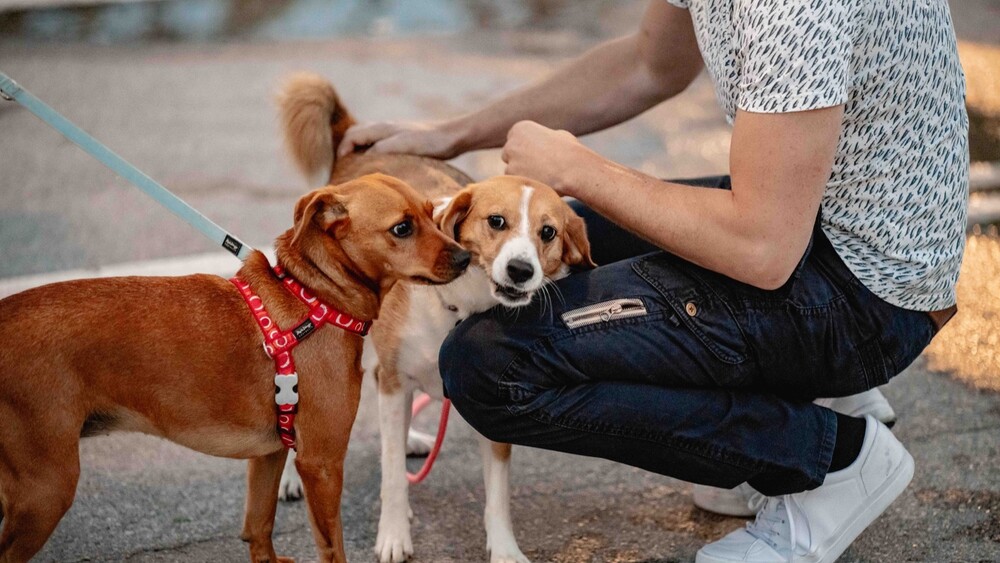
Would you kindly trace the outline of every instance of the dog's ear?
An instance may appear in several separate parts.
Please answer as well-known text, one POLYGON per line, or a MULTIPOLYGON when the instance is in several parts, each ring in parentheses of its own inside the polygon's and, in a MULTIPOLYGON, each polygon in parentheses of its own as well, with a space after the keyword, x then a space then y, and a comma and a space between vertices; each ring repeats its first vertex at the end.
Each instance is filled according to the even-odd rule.
POLYGON ((570 211, 564 232, 563 241, 563 250, 562 261, 566 264, 572 266, 582 265, 587 268, 593 268, 597 266, 592 259, 590 245, 587 235, 585 221, 574 212, 570 211))
POLYGON ((294 217, 294 232, 292 240, 292 244, 298 243, 310 225, 314 224, 324 231, 329 233, 335 238, 341 238, 349 224, 348 212, 342 202, 338 200, 335 194, 328 192, 314 192, 301 197, 296 205, 294 217))
POLYGON ((461 222, 468 214, 471 208, 472 202, 472 193, 470 189, 466 188, 458 193, 447 205, 437 219, 440 230, 457 241, 459 237, 458 228, 461 222))

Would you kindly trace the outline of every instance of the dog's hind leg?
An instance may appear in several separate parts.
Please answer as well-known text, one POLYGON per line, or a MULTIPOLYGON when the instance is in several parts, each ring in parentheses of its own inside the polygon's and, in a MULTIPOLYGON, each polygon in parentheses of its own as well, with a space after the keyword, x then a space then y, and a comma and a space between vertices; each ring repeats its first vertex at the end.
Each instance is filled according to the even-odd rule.
POLYGON ((514 536, 510 513, 510 482, 509 477, 511 445, 493 442, 480 435, 480 447, 483 460, 483 471, 485 484, 486 498, 484 517, 487 536, 487 549, 490 554, 490 563, 529 563, 528 559, 521 551, 514 536))
POLYGON ((290 449, 286 458, 280 481, 278 496, 279 500, 284 501, 294 501, 303 498, 303 486, 301 478, 295 466, 296 452, 290 449))
MULTIPOLYGON (((419 431, 411 427, 411 418, 412 407, 406 408, 406 423, 405 425, 407 434, 406 445, 406 455, 409 457, 424 457, 428 455, 433 447, 435 441, 435 437, 419 431)), ((406 405, 413 405, 413 392, 411 391, 406 394, 406 405)))
POLYGON ((0 487, 4 501, 4 518, 0 538, 0 563, 20 563, 30 560, 43 546, 73 501, 80 472, 77 434, 60 440, 58 433, 49 433, 47 428, 35 428, 27 434, 5 436, 0 453, 0 487), (44 444, 33 443, 27 436, 46 436, 44 444))
POLYGON ((251 561, 255 563, 271 562, 290 563, 293 559, 276 556, 273 547, 272 538, 277 502, 277 491, 288 450, 282 449, 267 456, 250 459, 248 463, 248 487, 243 530, 240 538, 249 543, 250 549, 251 561))

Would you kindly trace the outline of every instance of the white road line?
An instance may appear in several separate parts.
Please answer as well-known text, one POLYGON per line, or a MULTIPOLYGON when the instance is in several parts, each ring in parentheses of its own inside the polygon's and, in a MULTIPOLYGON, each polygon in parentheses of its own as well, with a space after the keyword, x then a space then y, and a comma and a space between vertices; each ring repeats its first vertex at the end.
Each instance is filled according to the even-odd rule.
MULTIPOLYGON (((73 279, 126 276, 177 276, 198 273, 204 273, 228 277, 234 275, 242 263, 231 254, 222 252, 177 257, 167 258, 102 266, 95 269, 80 269, 17 277, 0 278, 0 299, 37 286, 73 279)), ((275 259, 272 249, 264 251, 273 264, 275 259)))

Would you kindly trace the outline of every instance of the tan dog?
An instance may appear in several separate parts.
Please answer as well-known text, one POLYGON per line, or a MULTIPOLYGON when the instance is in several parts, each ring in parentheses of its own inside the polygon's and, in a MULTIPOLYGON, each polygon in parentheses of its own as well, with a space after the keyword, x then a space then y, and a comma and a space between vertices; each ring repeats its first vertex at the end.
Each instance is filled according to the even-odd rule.
MULTIPOLYGON (((406 438, 413 392, 418 389, 437 399, 443 396, 437 352, 450 330, 461 320, 497 305, 513 308, 529 305, 534 298, 550 299, 546 285, 568 274, 571 266, 593 266, 583 222, 550 187, 524 178, 504 176, 473 184, 458 193, 438 216, 444 232, 454 232, 458 242, 473 253, 473 263, 465 274, 451 283, 432 288, 400 283, 386 296, 380 319, 373 328, 371 346, 365 345, 363 365, 377 374, 382 452, 382 509, 375 549, 382 563, 400 563, 413 554, 405 462, 406 438)), ((509 506, 509 460, 512 446, 480 438, 486 494, 485 521, 488 549, 492 563, 524 563, 528 561, 515 541, 509 506)))
MULTIPOLYGON (((473 184, 455 194, 453 178, 459 175, 438 161, 400 155, 351 155, 332 166, 334 179, 371 166, 389 167, 406 179, 425 180, 424 189, 431 194, 451 193, 455 196, 439 206, 437 218, 443 229, 473 253, 473 262, 467 273, 449 284, 433 287, 402 283, 394 287, 385 298, 381 315, 363 352, 363 366, 377 374, 382 455, 382 506, 375 551, 381 563, 402 563, 413 553, 405 460, 406 453, 424 450, 427 444, 417 436, 407 435, 414 390, 419 389, 438 399, 443 396, 437 361, 439 347, 455 324, 470 315, 500 305, 511 308, 527 306, 538 293, 547 297, 546 284, 567 274, 571 266, 593 266, 583 222, 550 187, 521 177, 500 177, 473 184)), ((287 139, 298 162, 307 175, 332 164, 332 150, 346 129, 339 120, 350 120, 327 82, 308 75, 292 81, 282 100, 287 139), (315 114, 318 108, 333 108, 315 114)), ((487 549, 493 563, 527 563, 514 537, 509 508, 509 444, 492 443, 481 438, 486 496, 487 549)), ((294 495, 297 479, 293 466, 287 465, 282 481, 282 493, 294 495)))
MULTIPOLYGON (((262 349, 261 331, 236 287, 225 279, 203 274, 176 278, 118 278, 71 281, 32 289, 0 301, 0 444, 0 505, 4 517, 0 543, 0 563, 25 562, 41 548, 73 500, 79 472, 78 441, 83 436, 118 430, 138 431, 160 436, 207 454, 250 459, 244 538, 249 541, 252 561, 277 561, 271 542, 279 477, 286 455, 275 428, 275 365, 262 349)), ((276 240, 278 263, 323 301, 358 319, 375 319, 384 296, 401 280, 439 283, 451 281, 465 269, 469 255, 434 226, 429 203, 397 179, 377 175, 314 191, 300 199, 295 210, 295 226, 276 240)), ((362 337, 331 326, 317 331, 293 351, 299 372, 298 465, 306 490, 313 529, 322 561, 345 561, 340 516, 343 462, 360 395, 362 337)), ((281 285, 261 253, 248 258, 237 274, 259 295, 279 327, 287 330, 304 317, 307 308, 281 285)))
POLYGON ((331 183, 336 184, 372 173, 382 173, 401 179, 425 196, 432 199, 452 196, 462 187, 472 182, 471 178, 438 159, 402 154, 375 154, 359 152, 335 159, 335 151, 347 129, 356 122, 341 102, 332 85, 323 78, 313 74, 301 73, 290 78, 278 99, 286 144, 296 164, 311 184, 331 183))
MULTIPOLYGON (((299 73, 290 78, 278 98, 281 122, 287 147, 295 163, 310 183, 341 183, 369 173, 384 173, 403 180, 429 199, 438 200, 452 196, 473 180, 460 171, 437 159, 401 154, 373 154, 358 152, 336 159, 335 152, 346 131, 355 121, 341 102, 334 88, 326 79, 312 73, 299 73)), ((286 459, 286 468, 280 481, 279 498, 285 500, 300 498, 303 492, 302 482, 295 468, 294 452, 286 459)), ((407 453, 420 455, 429 453, 434 438, 415 431, 408 434, 407 453)))

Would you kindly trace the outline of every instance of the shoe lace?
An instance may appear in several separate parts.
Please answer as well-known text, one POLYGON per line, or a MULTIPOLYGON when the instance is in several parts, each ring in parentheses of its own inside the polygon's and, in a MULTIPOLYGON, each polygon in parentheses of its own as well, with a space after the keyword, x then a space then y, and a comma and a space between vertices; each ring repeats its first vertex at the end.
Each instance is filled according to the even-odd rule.
POLYGON ((758 492, 754 492, 750 497, 748 503, 748 507, 758 511, 754 522, 747 523, 746 528, 749 534, 767 543, 773 548, 780 553, 784 548, 788 548, 788 562, 793 563, 796 549, 796 523, 791 504, 791 495, 786 495, 775 497, 768 497, 758 492), (788 545, 782 545, 778 542, 778 538, 783 538, 786 525, 788 532, 787 541, 782 542, 788 545))

